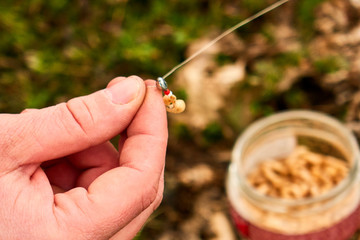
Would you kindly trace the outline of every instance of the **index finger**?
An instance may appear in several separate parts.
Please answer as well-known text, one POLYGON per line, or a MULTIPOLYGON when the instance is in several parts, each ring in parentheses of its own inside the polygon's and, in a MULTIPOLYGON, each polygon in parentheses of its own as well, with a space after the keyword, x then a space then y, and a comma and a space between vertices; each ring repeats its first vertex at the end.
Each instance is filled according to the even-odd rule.
POLYGON ((65 216, 86 212, 85 220, 91 222, 89 227, 93 232, 96 228, 103 234, 106 232, 113 233, 127 224, 149 206, 155 199, 157 195, 162 171, 164 167, 167 141, 167 126, 166 111, 162 99, 161 91, 156 88, 155 81, 146 81, 147 89, 145 99, 142 105, 127 130, 127 138, 122 148, 120 156, 120 167, 111 170, 98 177, 89 187, 87 193, 82 189, 74 189, 66 193, 55 195, 55 205, 60 210, 67 213, 65 216))
POLYGON ((162 98, 161 91, 157 89, 155 81, 148 80, 146 82, 147 90, 145 100, 142 106, 130 125, 127 130, 127 138, 123 145, 120 157, 120 166, 134 168, 140 171, 144 171, 148 170, 153 171, 158 171, 158 174, 161 174, 164 163, 163 161, 151 161, 150 158, 157 159, 164 159, 167 144, 168 134, 166 112, 162 98), (142 158, 142 161, 135 160, 142 158), (148 153, 144 156, 144 152, 148 153), (128 156, 132 154, 132 158, 128 156))

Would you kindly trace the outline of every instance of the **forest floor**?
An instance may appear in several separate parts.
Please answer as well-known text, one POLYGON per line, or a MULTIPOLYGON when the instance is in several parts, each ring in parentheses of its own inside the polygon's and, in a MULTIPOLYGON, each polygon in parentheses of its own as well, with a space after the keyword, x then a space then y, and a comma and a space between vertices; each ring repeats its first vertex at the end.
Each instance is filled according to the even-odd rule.
MULTIPOLYGON (((266 29, 254 33, 245 39, 233 34, 220 42, 184 67, 177 75, 171 84, 180 90, 185 89, 188 109, 184 114, 169 117, 169 142, 165 175, 165 190, 163 202, 138 237, 146 239, 173 240, 226 239, 231 240, 240 239, 234 228, 229 215, 228 202, 225 189, 225 183, 233 145, 238 136, 254 120, 281 111, 292 109, 308 109, 328 114, 340 120, 359 137, 360 129, 360 2, 353 0, 325 1, 317 7, 312 38, 304 41, 303 37, 293 25, 294 3, 282 8, 281 13, 268 22, 266 29)), ((193 43, 187 50, 188 56, 207 43, 215 34, 210 35, 193 43)), ((357 233, 351 239, 358 239, 357 233)))

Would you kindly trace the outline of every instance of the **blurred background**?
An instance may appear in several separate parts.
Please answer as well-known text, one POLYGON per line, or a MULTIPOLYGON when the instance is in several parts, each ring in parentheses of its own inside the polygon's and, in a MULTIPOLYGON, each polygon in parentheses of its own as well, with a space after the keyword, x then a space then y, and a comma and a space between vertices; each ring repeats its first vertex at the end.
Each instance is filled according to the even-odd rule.
MULTIPOLYGON (((342 121, 359 136, 360 130, 360 18, 360 0, 294 0, 245 26, 222 40, 167 79, 171 90, 180 98, 185 99, 188 107, 185 113, 178 115, 169 115, 169 143, 165 176, 165 190, 163 202, 136 239, 180 240, 215 239, 240 239, 236 234, 228 214, 224 183, 234 141, 248 125, 258 118, 289 109, 311 109, 329 114, 342 121)), ((144 79, 160 77, 223 31, 274 2, 273 0, 153 0, 72 0, 31 0, 27 1, 1 0, 0 5, 0 112, 17 113, 26 108, 41 108, 104 88, 111 79, 117 76, 138 75, 144 79)))

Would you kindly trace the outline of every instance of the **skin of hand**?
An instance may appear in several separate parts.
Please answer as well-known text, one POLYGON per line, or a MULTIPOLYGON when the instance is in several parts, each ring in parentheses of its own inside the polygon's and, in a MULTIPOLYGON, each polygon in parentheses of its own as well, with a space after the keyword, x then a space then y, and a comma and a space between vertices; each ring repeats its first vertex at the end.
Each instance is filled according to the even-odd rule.
POLYGON ((0 162, 0 239, 37 239, 77 239, 132 239, 141 228, 149 216, 158 206, 162 200, 163 186, 163 177, 167 140, 167 127, 166 112, 162 99, 161 91, 156 88, 156 82, 151 80, 144 81, 137 76, 119 77, 112 80, 106 88, 89 95, 72 99, 66 103, 42 109, 28 109, 19 114, 0 114, 0 162), (121 135, 118 150, 108 141, 117 135, 121 135))

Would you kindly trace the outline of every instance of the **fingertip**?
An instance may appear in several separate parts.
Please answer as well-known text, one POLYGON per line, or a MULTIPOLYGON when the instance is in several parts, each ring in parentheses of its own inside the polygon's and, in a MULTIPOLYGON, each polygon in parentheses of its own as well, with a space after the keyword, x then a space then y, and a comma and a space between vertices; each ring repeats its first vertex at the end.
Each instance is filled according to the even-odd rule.
POLYGON ((145 80, 146 91, 146 95, 143 103, 138 113, 134 119, 131 125, 128 129, 128 134, 132 135, 133 134, 139 132, 147 132, 151 135, 158 135, 162 137, 167 136, 167 119, 166 110, 162 96, 162 91, 158 89, 156 85, 156 81, 152 80, 145 80))
POLYGON ((149 80, 145 80, 144 82, 147 89, 147 91, 151 91, 152 93, 149 95, 154 95, 149 98, 156 98, 160 99, 161 97, 161 102, 163 102, 162 99, 162 93, 161 89, 159 89, 156 81, 152 79, 147 79, 149 80))
POLYGON ((132 78, 143 81, 143 79, 136 75, 132 75, 127 78, 132 78))
POLYGON ((146 100, 145 98, 146 104, 143 108, 155 111, 158 111, 158 114, 162 114, 163 111, 166 112, 164 104, 162 97, 163 97, 162 92, 157 86, 157 82, 155 80, 149 79, 147 80, 145 80, 145 85, 147 89, 146 100))
POLYGON ((24 110, 19 113, 21 114, 28 113, 32 112, 39 111, 39 109, 31 108, 28 108, 24 109, 24 110))
POLYGON ((125 77, 119 76, 121 77, 117 77, 111 80, 108 84, 106 88, 108 88, 114 85, 120 81, 124 80, 125 79, 127 78, 125 77))
POLYGON ((146 82, 145 83, 146 87, 156 87, 156 81, 152 79, 148 79, 144 81, 146 82))
POLYGON ((128 77, 119 76, 111 80, 108 84, 106 88, 108 88, 118 83, 119 82, 124 80, 125 79, 130 78, 138 80, 140 82, 144 82, 143 79, 138 76, 134 75, 132 75, 128 77))

